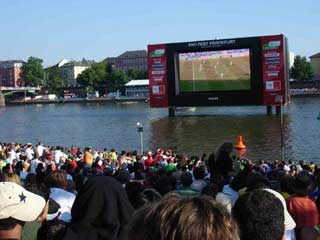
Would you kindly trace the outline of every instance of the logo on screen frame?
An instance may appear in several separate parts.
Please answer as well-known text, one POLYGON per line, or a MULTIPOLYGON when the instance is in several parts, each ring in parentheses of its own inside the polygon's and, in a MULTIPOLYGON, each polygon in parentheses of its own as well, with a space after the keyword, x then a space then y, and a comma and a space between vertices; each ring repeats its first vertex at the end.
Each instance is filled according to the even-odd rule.
POLYGON ((165 49, 157 49, 155 50, 151 52, 150 52, 149 56, 151 57, 149 58, 153 58, 162 57, 164 55, 165 51, 165 49))
POLYGON ((209 97, 208 100, 211 101, 219 101, 219 97, 209 97))
POLYGON ((263 50, 271 50, 278 49, 280 47, 281 43, 281 41, 270 41, 266 43, 263 45, 263 50))

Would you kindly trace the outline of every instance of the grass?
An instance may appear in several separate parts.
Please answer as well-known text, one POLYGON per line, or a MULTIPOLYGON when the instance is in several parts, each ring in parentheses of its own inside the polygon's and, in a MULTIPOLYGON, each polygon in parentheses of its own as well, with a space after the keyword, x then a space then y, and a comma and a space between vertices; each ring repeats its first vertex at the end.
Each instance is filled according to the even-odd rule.
POLYGON ((190 80, 184 80, 180 81, 180 91, 182 92, 186 92, 217 91, 222 91, 243 90, 250 90, 251 88, 251 84, 249 79, 244 79, 246 80, 207 80, 209 81, 203 80, 194 81, 190 80))

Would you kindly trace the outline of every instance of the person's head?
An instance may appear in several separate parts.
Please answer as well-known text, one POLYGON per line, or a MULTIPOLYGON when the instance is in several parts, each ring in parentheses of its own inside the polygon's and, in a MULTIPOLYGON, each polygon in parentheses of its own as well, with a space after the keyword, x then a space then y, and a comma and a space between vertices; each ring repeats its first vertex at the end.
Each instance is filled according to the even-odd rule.
POLYGON ((295 180, 293 176, 289 175, 285 175, 281 177, 280 182, 280 188, 281 192, 284 192, 290 194, 290 195, 294 193, 294 188, 293 190, 294 182, 295 180))
POLYGON ((67 185, 67 175, 64 171, 58 170, 50 173, 45 179, 45 183, 48 189, 49 188, 58 188, 65 189, 67 185))
POLYGON ((19 174, 21 173, 19 172, 23 170, 23 165, 22 161, 18 161, 15 166, 15 171, 18 175, 19 174))
POLYGON ((254 172, 249 174, 246 179, 247 189, 249 191, 257 189, 268 188, 270 187, 270 185, 267 178, 262 174, 258 172, 254 172))
POLYGON ((305 166, 306 164, 305 160, 300 160, 299 163, 303 168, 304 164, 305 166))
POLYGON ((230 154, 231 154, 231 153, 233 150, 233 144, 229 142, 225 142, 227 143, 224 143, 220 146, 219 151, 220 152, 224 152, 230 154))
MULTIPOLYGON (((80 235, 84 239, 123 239, 127 235, 126 226, 132 218, 133 209, 127 197, 127 195, 124 189, 118 181, 110 177, 99 176, 90 178, 80 190, 75 200, 71 211, 72 217, 70 225, 70 229, 75 229, 77 233, 70 234, 80 239, 80 235)), ((66 234, 65 239, 69 239, 70 235, 66 234)))
POLYGON ((4 174, 0 174, 0 182, 11 182, 15 183, 19 185, 22 185, 20 177, 17 174, 13 173, 2 173, 4 174))
POLYGON ((232 180, 231 179, 230 186, 233 190, 238 191, 246 186, 246 182, 245 182, 243 177, 242 174, 240 174, 236 175, 232 180))
POLYGON ((284 234, 285 226, 284 208, 280 200, 271 193, 264 190, 258 189, 245 194, 238 199, 235 204, 232 210, 233 215, 236 220, 239 224, 241 236, 241 240, 250 240, 254 239, 265 240, 281 240, 284 234))
POLYGON ((0 239, 21 239, 21 234, 22 228, 25 222, 33 221, 37 220, 43 211, 46 203, 44 199, 37 195, 27 191, 24 188, 17 184, 12 182, 1 182, 0 185, 0 239))
POLYGON ((311 190, 312 186, 312 181, 311 176, 306 173, 298 173, 300 174, 296 175, 294 182, 294 190, 297 195, 302 196, 307 196, 311 190))
POLYGON ((204 195, 209 196, 215 199, 217 195, 217 194, 219 191, 219 187, 218 185, 214 183, 209 183, 211 184, 206 185, 203 189, 201 193, 201 195, 204 195))
POLYGON ((140 182, 134 181, 126 184, 125 189, 128 196, 128 198, 130 202, 135 209, 137 209, 144 205, 145 202, 143 201, 142 197, 142 193, 144 189, 143 185, 140 182))
POLYGON ((180 181, 183 186, 186 187, 190 187, 192 183, 193 182, 191 173, 187 172, 183 172, 180 177, 180 181))
POLYGON ((42 163, 38 163, 36 169, 36 173, 39 173, 44 171, 44 167, 42 163))
POLYGON ((121 170, 117 172, 115 176, 116 181, 117 180, 123 185, 127 184, 130 180, 130 175, 128 171, 126 170, 121 170))
POLYGON ((160 202, 153 205, 149 205, 136 212, 129 228, 129 240, 160 240, 164 239, 171 240, 218 240, 222 239, 227 240, 238 240, 239 238, 237 225, 224 207, 209 197, 200 197, 187 199, 183 199, 174 194, 169 194, 163 198, 160 202))
POLYGON ((195 179, 198 180, 203 180, 205 176, 205 168, 202 164, 201 166, 195 167, 193 173, 195 179))
POLYGON ((157 180, 154 185, 154 187, 161 195, 165 195, 166 194, 172 190, 172 185, 169 177, 165 175, 161 175, 157 180))

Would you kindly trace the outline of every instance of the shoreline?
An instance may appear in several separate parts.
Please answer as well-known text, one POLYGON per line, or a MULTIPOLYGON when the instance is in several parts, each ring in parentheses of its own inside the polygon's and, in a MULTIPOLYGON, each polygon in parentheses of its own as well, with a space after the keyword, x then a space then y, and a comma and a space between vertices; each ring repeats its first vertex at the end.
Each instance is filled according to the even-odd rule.
MULTIPOLYGON (((8 102, 6 102, 6 105, 10 106, 21 105, 44 104, 57 104, 78 103, 134 103, 143 102, 147 102, 150 100, 147 98, 92 98, 86 99, 88 98, 77 98, 75 99, 67 99, 45 100, 42 99, 38 100, 27 100, 29 101, 21 100, 15 100, 8 102)), ((294 98, 299 98, 316 97, 320 97, 320 93, 315 93, 311 94, 292 94, 291 97, 294 98)))
POLYGON ((6 105, 10 106, 15 105, 22 105, 43 104, 56 104, 77 103, 129 103, 142 102, 146 102, 149 100, 146 98, 89 98, 91 99, 83 98, 79 98, 75 99, 66 99, 46 100, 31 100, 27 101, 21 100, 16 100, 8 102, 6 102, 6 105))

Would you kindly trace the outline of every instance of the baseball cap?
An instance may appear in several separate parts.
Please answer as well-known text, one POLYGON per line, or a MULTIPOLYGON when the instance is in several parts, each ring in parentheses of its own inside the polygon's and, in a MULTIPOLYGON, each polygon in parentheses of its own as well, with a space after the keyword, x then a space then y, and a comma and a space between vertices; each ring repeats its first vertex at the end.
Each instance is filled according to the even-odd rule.
POLYGON ((284 221, 285 229, 286 230, 292 230, 296 227, 296 223, 295 222, 287 210, 287 208, 286 203, 284 198, 281 194, 274 190, 267 188, 266 189, 262 189, 272 194, 281 201, 282 205, 283 205, 284 213, 285 223, 284 221))
POLYGON ((37 219, 43 210, 46 204, 45 199, 40 196, 30 192, 26 190, 21 186, 15 183, 11 182, 0 182, 0 219, 5 219, 11 217, 18 220, 28 222, 37 220, 37 219))

